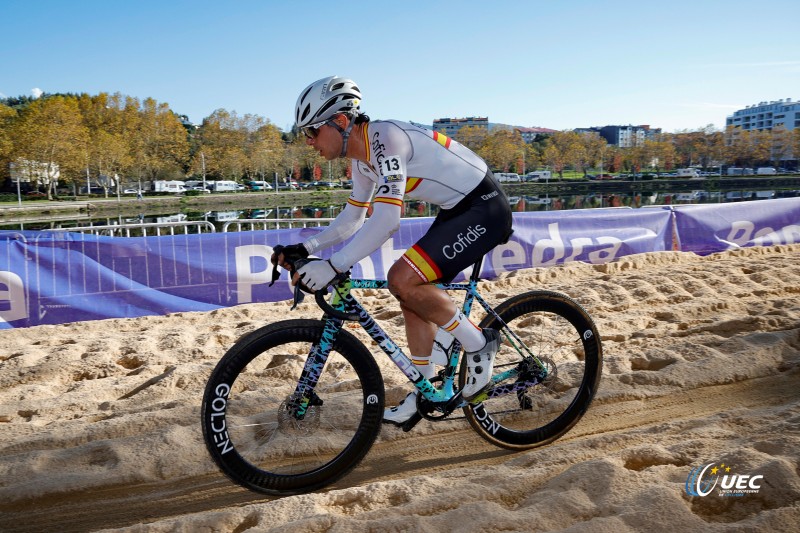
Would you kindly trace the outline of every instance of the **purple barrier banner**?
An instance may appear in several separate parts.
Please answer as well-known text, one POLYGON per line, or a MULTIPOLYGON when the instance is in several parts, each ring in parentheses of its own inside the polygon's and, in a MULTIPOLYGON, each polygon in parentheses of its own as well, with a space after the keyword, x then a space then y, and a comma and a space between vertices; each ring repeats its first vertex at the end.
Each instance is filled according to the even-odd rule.
MULTIPOLYGON (((273 287, 269 287, 272 269, 269 259, 274 245, 299 242, 318 232, 320 228, 124 238, 53 232, 0 232, 0 328, 21 327, 110 318, 165 314, 184 311, 203 311, 245 303, 287 300, 291 297, 291 287, 285 271, 273 287)), ((503 272, 536 266, 547 266, 573 261, 604 263, 625 255, 672 249, 673 229, 670 208, 632 209, 609 209, 514 214, 514 234, 509 242, 496 248, 485 257, 481 275, 490 280, 503 272)), ((424 234, 433 219, 402 219, 399 231, 378 250, 353 267, 353 277, 384 279, 389 267, 424 234)), ((326 251, 322 257, 328 257, 343 244, 326 251)))
POLYGON ((674 210, 677 234, 680 250, 693 252, 702 255, 743 247, 800 243, 800 198, 787 198, 723 204, 674 206, 674 210))

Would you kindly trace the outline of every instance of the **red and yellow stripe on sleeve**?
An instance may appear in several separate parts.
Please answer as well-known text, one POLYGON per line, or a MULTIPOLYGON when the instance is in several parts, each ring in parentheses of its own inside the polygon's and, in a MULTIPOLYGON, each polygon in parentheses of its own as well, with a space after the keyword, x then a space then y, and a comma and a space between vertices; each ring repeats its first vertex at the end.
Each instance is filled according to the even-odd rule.
POLYGON ((427 254, 424 250, 417 245, 414 245, 406 251, 402 257, 409 266, 426 282, 432 282, 441 278, 442 272, 438 266, 427 254))
POLYGON ((434 140, 435 140, 444 147, 449 149, 451 143, 451 139, 445 135, 438 132, 433 132, 433 136, 434 140))
POLYGON ((370 202, 369 201, 363 202, 358 201, 352 198, 349 198, 347 202, 347 203, 356 207, 363 208, 368 208, 370 204, 370 202))
POLYGON ((397 206, 401 208, 403 207, 403 203, 402 199, 389 197, 385 197, 379 196, 380 197, 375 197, 373 201, 375 204, 379 203, 383 203, 397 206))

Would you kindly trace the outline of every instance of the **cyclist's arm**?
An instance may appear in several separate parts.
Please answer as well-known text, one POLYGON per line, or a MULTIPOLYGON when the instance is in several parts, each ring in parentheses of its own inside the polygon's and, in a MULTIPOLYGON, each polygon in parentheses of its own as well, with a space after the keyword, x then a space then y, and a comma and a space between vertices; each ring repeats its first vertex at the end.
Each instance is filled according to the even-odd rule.
POLYGON ((380 176, 377 191, 372 203, 373 207, 372 215, 346 246, 331 256, 330 262, 340 272, 348 270, 356 263, 369 255, 377 249, 395 233, 399 227, 403 209, 403 197, 405 193, 406 172, 405 167, 405 157, 400 155, 389 155, 381 161, 380 176))
POLYGON ((374 188, 374 184, 368 177, 353 172, 353 190, 343 210, 325 230, 303 242, 303 244, 310 254, 314 254, 319 251, 344 241, 353 235, 363 224, 374 188))

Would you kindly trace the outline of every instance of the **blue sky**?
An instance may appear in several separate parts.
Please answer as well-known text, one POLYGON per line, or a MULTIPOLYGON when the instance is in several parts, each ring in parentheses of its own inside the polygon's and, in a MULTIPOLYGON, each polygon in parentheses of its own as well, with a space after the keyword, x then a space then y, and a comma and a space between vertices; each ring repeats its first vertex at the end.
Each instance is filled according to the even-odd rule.
POLYGON ((307 84, 330 73, 355 79, 364 93, 362 108, 372 117, 411 120, 429 125, 437 117, 488 116, 491 122, 562 129, 613 124, 648 124, 670 132, 713 124, 720 129, 733 110, 763 101, 791 98, 800 101, 800 3, 796 0, 730 1, 488 1, 438 2, 228 1, 36 1, 0 0, 0 94, 7 96, 29 95, 34 89, 49 92, 114 92, 168 103, 172 109, 198 123, 217 108, 264 116, 283 129, 290 127, 296 97, 307 84))

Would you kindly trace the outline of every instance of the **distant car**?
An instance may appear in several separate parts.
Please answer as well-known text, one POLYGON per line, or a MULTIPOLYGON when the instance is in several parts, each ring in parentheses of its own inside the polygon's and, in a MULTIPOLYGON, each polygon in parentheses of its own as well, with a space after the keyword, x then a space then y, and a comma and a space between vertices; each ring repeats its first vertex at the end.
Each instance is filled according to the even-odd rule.
POLYGON ((319 181, 311 183, 311 187, 316 188, 341 188, 341 184, 339 182, 327 181, 319 181))
POLYGON ((212 192, 210 190, 201 186, 194 186, 186 188, 186 191, 198 191, 208 193, 212 192))
POLYGON ((604 174, 601 174, 597 175, 596 179, 599 180, 607 180, 614 179, 614 177, 613 175, 602 173, 604 174))
POLYGON ((124 189, 123 194, 136 194, 140 191, 137 189, 124 189))
POLYGON ((31 198, 46 198, 47 194, 37 191, 30 191, 26 193, 26 197, 31 198))
POLYGON ((353 187, 353 180, 346 180, 342 182, 342 187, 346 189, 352 189, 353 187))

